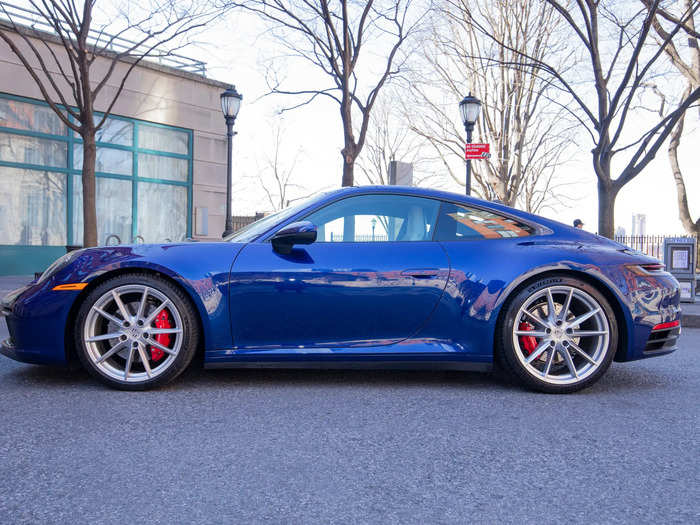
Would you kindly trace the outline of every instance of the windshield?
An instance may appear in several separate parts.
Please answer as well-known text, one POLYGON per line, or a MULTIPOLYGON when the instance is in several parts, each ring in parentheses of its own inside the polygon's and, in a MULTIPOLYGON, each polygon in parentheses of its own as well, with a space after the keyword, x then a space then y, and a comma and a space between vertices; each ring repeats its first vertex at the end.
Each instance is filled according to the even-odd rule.
POLYGON ((292 216, 307 206, 314 200, 322 196, 320 194, 307 198, 294 205, 281 210, 267 216, 246 226, 223 239, 226 241, 231 242, 249 242, 272 227, 277 223, 282 221, 292 216))

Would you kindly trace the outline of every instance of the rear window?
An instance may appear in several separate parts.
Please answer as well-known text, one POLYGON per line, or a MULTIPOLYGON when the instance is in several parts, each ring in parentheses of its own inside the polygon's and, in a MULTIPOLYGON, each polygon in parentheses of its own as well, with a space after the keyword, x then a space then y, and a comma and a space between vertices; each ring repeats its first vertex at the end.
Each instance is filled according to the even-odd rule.
POLYGON ((525 237, 535 234, 534 228, 518 220, 489 211, 468 207, 447 202, 443 202, 439 214, 434 240, 441 241, 451 241, 489 239, 497 239, 513 237, 525 237))

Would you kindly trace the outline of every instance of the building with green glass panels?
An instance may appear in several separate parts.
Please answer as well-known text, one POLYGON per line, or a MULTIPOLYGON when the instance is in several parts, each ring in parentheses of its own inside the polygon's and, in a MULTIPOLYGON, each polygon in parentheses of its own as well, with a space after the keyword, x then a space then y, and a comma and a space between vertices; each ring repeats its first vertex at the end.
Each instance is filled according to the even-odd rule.
MULTIPOLYGON (((218 96, 228 85, 179 69, 143 62, 132 74, 121 97, 98 135, 96 194, 99 244, 178 242, 190 237, 203 240, 219 238, 224 228, 226 165, 225 127, 218 96)), ((7 46, 0 44, 0 275, 25 274, 41 270, 66 250, 66 245, 82 245, 82 145, 80 137, 65 126, 44 101, 32 79, 7 46)), ((47 44, 52 45, 51 35, 47 35, 47 44)))

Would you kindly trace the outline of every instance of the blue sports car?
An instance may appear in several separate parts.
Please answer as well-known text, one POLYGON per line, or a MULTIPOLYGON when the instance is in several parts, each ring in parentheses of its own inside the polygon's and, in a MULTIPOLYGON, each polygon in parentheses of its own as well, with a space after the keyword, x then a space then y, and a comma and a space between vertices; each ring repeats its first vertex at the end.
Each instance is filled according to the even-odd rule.
POLYGON ((597 381, 612 363, 662 355, 675 350, 680 330, 679 285, 658 260, 645 256, 613 241, 505 206, 455 194, 424 189, 383 186, 347 188, 323 194, 261 219, 220 242, 98 247, 73 251, 56 261, 37 280, 3 298, 1 307, 11 336, 0 345, 1 353, 19 361, 40 364, 64 364, 79 360, 88 371, 107 384, 120 389, 143 390, 175 379, 201 351, 205 367, 404 367, 490 370, 495 363, 529 388, 552 393, 574 392, 597 381))

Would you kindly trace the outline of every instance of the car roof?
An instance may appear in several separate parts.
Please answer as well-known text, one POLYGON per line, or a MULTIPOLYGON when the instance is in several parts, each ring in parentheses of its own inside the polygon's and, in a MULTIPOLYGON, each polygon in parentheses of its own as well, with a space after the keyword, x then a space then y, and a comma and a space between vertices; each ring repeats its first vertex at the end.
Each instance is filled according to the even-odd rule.
POLYGON ((311 198, 307 205, 300 209, 294 214, 271 226, 255 238, 256 242, 267 239, 271 232, 281 226, 293 222, 313 208, 322 207, 344 196, 371 194, 389 194, 410 195, 437 199, 454 202, 459 204, 470 205, 484 209, 522 219, 533 225, 549 230, 562 238, 581 242, 596 243, 603 241, 598 236, 582 230, 573 228, 560 222, 495 202, 447 191, 419 187, 392 185, 368 185, 364 186, 354 186, 325 191, 311 198))
POLYGON ((382 193, 423 196, 468 205, 472 205, 526 220, 552 230, 557 234, 575 240, 590 242, 606 241, 591 233, 577 229, 553 219, 549 219, 539 215, 508 206, 504 204, 458 193, 430 188, 394 185, 365 185, 359 186, 345 187, 325 192, 314 204, 324 203, 332 201, 343 195, 382 193))
POLYGON ((393 185, 367 185, 365 186, 356 186, 340 188, 326 192, 320 200, 325 201, 333 200, 342 195, 377 193, 401 194, 435 198, 470 205, 475 205, 479 207, 495 210, 499 210, 508 214, 518 216, 528 220, 540 222, 545 218, 507 206, 503 204, 457 193, 441 190, 420 187, 393 185))

